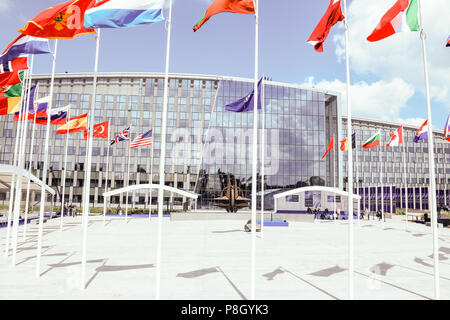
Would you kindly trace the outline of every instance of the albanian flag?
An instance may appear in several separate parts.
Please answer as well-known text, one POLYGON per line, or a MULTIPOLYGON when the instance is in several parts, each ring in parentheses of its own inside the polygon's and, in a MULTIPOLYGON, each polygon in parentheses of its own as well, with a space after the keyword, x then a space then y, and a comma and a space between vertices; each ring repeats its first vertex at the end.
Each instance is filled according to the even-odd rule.
POLYGON ((210 19, 213 15, 224 12, 228 12, 240 14, 255 14, 254 0, 215 0, 208 8, 204 15, 202 17, 196 24, 193 28, 194 32, 198 30, 204 23, 210 19))
POLYGON ((95 5, 96 0, 72 0, 49 8, 41 12, 31 20, 27 22, 24 28, 17 31, 23 34, 41 38, 54 39, 70 39, 85 34, 95 33, 95 29, 86 29, 84 26, 84 17, 85 11, 95 5))
POLYGON ((323 44, 327 38, 329 34, 332 27, 337 23, 345 19, 345 17, 342 13, 341 4, 341 0, 331 0, 330 4, 325 14, 322 18, 319 23, 316 27, 307 42, 314 46, 314 49, 319 52, 323 52, 323 44))

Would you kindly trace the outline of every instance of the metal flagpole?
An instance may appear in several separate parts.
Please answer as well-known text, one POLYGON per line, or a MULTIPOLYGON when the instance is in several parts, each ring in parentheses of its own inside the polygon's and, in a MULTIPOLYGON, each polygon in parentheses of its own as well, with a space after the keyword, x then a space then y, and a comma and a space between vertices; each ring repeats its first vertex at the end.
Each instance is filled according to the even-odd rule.
MULTIPOLYGON (((337 184, 336 183, 336 157, 337 145, 335 146, 333 146, 333 183, 334 189, 338 188, 337 184)), ((333 193, 334 200, 333 198, 334 209, 333 213, 334 222, 336 222, 336 220, 334 217, 337 217, 336 208, 336 192, 333 193)))
MULTIPOLYGON (((9 257, 9 249, 12 225, 12 219, 14 200, 15 192, 14 192, 16 185, 15 186, 16 180, 16 173, 12 173, 12 178, 10 192, 10 196, 8 212, 7 225, 7 231, 5 249, 5 256, 9 257)), ((16 138, 14 151, 14 155, 12 164, 14 168, 19 161, 18 153, 19 151, 19 145, 21 137, 22 129, 24 122, 18 120, 16 130, 16 138)), ((22 100, 24 99, 24 94, 26 87, 26 83, 27 75, 28 71, 26 71, 22 80, 22 95, 21 93, 22 100)), ((22 109, 23 100, 20 103, 22 109)), ((19 115, 21 115, 21 109, 19 110, 19 115)))
POLYGON ((382 151, 382 147, 380 143, 379 155, 380 169, 380 177, 381 199, 381 216, 382 226, 383 230, 385 228, 384 219, 384 199, 383 180, 383 170, 382 151))
MULTIPOLYGON (((36 125, 37 109, 38 105, 35 105, 33 125, 32 129, 32 133, 30 145, 29 162, 29 170, 31 174, 32 163, 33 161, 34 149, 35 133, 36 125)), ((27 228, 28 212, 31 183, 31 181, 32 180, 28 179, 27 188, 26 198, 25 209, 25 219, 22 242, 26 241, 27 228)), ((38 84, 35 94, 35 95, 39 100, 39 96, 38 94, 39 90, 39 86, 38 84)))
POLYGON ((253 117, 254 115, 253 124, 253 138, 252 145, 253 143, 252 168, 252 210, 251 221, 252 235, 251 258, 251 292, 250 299, 255 300, 255 285, 256 253, 256 216, 257 194, 257 166, 258 158, 257 160, 258 120, 258 99, 259 95, 258 90, 258 71, 259 31, 259 12, 258 1, 254 0, 255 14, 255 58, 254 81, 254 104, 253 117))
MULTIPOLYGON (((105 182, 105 193, 108 192, 108 183, 109 165, 110 147, 111 146, 110 137, 110 129, 108 126, 108 137, 107 141, 108 145, 107 150, 106 169, 105 182)), ((104 194, 104 205, 103 209, 104 227, 106 224, 106 197, 104 194)))
POLYGON ((433 145, 434 147, 433 139, 434 141, 433 132, 431 110, 430 92, 428 70, 426 42, 426 34, 423 27, 421 1, 419 0, 418 2, 420 30, 420 35, 422 43, 424 70, 426 94, 427 108, 428 132, 428 154, 429 168, 430 190, 430 197, 431 201, 429 204, 431 214, 432 224, 433 246, 434 274, 435 300, 440 300, 439 265, 439 245, 438 241, 437 218, 436 193, 435 165, 434 152, 433 145))
POLYGON ((169 0, 169 14, 167 22, 167 32, 166 63, 165 70, 164 91, 161 136, 161 149, 159 167, 159 177, 158 200, 158 218, 157 241, 156 268, 156 299, 160 301, 161 264, 162 242, 162 233, 163 211, 164 190, 165 178, 164 176, 165 172, 166 142, 167 120, 168 89, 169 83, 170 48, 172 24, 172 0, 169 0))
MULTIPOLYGON (((130 174, 130 170, 131 152, 131 131, 132 125, 130 125, 129 136, 129 144, 128 153, 127 172, 127 182, 126 186, 129 187, 130 174)), ((128 201, 129 193, 130 192, 126 191, 126 216, 125 220, 127 223, 128 219, 128 201)), ((131 120, 131 111, 130 113, 130 122, 131 120)))
MULTIPOLYGON (((408 205, 407 186, 407 177, 406 154, 406 143, 404 140, 403 145, 403 153, 404 173, 404 193, 405 201, 404 199, 405 211, 405 217, 406 217, 405 221, 405 225, 406 231, 408 228, 408 205)), ((403 132, 403 127, 402 130, 403 132)))
POLYGON ((25 92, 26 96, 21 100, 25 102, 21 104, 21 109, 19 113, 19 120, 24 122, 23 128, 22 139, 19 150, 18 177, 16 187, 15 203, 14 207, 13 234, 12 245, 13 249, 12 260, 12 266, 15 267, 16 261, 17 245, 19 224, 19 220, 21 208, 22 192, 22 184, 25 159, 25 153, 27 136, 28 126, 28 121, 22 120, 23 114, 28 115, 29 106, 29 102, 31 97, 31 82, 33 70, 34 60, 34 54, 31 57, 31 65, 27 81, 27 89, 25 92))
MULTIPOLYGON (((151 156, 150 171, 150 175, 149 184, 152 185, 153 183, 153 163, 154 149, 154 145, 152 144, 151 156)), ((149 202, 149 220, 151 220, 152 206, 152 187, 150 187, 149 194, 150 197, 149 202)), ((152 132, 152 136, 154 137, 154 132, 152 132)))
MULTIPOLYGON (((349 277, 348 281, 349 289, 349 299, 354 300, 354 243, 353 198, 353 167, 352 150, 351 146, 348 150, 348 179, 349 183, 348 198, 348 206, 349 228, 349 277)), ((346 74, 347 82, 346 86, 347 98, 347 110, 348 116, 347 125, 348 137, 351 137, 352 131, 352 118, 351 107, 350 84, 350 76, 349 53, 349 39, 348 32, 349 34, 347 7, 347 1, 344 0, 344 12, 345 18, 344 22, 345 28, 345 36, 346 74)))
POLYGON ((83 290, 85 289, 85 285, 87 252, 87 234, 89 215, 90 188, 92 155, 93 139, 94 111, 96 102, 98 67, 100 43, 101 29, 97 29, 96 44, 96 51, 94 71, 93 84, 93 91, 90 110, 88 118, 88 128, 89 132, 88 143, 88 147, 87 154, 88 152, 87 163, 85 184, 84 193, 83 206, 82 215, 83 213, 82 222, 83 236, 82 249, 81 272, 81 281, 80 285, 83 290))
MULTIPOLYGON (((360 193, 359 192, 360 184, 359 186, 359 181, 358 162, 359 164, 358 158, 358 154, 356 144, 356 131, 355 134, 355 139, 354 143, 352 138, 352 149, 353 147, 353 142, 355 145, 355 157, 356 163, 355 161, 356 180, 356 195, 359 197, 360 193)), ((358 199, 358 206, 357 213, 358 225, 360 225, 360 205, 359 198, 358 199)), ((353 134, 352 137, 353 139, 353 134)))
POLYGON ((46 197, 46 191, 44 185, 47 181, 48 161, 50 130, 51 118, 51 114, 53 103, 54 82, 55 74, 56 62, 58 43, 58 39, 56 39, 53 57, 53 62, 51 82, 50 88, 49 101, 47 111, 47 116, 46 138, 44 146, 44 163, 42 177, 43 187, 42 185, 41 192, 41 198, 39 220, 38 243, 37 247, 36 270, 36 277, 39 278, 40 276, 40 264, 42 249, 42 240, 43 228, 44 212, 46 197))
MULTIPOLYGON (((65 205, 64 203, 65 199, 66 176, 67 168, 68 147, 69 141, 69 131, 70 127, 68 124, 67 127, 66 141, 65 150, 64 164, 63 179, 62 195, 61 204, 61 208, 60 213, 61 211, 60 224, 60 232, 64 231, 63 230, 63 220, 65 205)), ((70 105, 69 103, 67 114, 67 119, 70 120, 70 105)))
POLYGON ((263 77, 262 82, 262 90, 261 94, 262 106, 262 126, 261 149, 261 239, 263 238, 264 224, 264 203, 265 181, 265 140, 266 136, 265 131, 265 95, 264 97, 265 89, 265 77, 263 77))

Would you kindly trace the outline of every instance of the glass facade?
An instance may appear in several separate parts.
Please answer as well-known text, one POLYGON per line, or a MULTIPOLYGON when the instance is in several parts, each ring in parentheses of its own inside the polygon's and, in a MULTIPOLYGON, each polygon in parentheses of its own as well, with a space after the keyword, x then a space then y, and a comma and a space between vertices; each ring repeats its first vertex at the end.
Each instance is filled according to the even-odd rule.
MULTIPOLYGON (((165 169, 167 185, 199 193, 201 197, 200 205, 211 207, 212 199, 221 193, 225 177, 235 177, 247 196, 251 198, 251 157, 253 113, 233 113, 225 110, 226 105, 244 96, 253 89, 253 81, 245 79, 230 79, 208 76, 172 75, 169 82, 167 145, 165 169)), ((286 84, 266 81, 264 88, 266 140, 266 189, 282 189, 308 185, 325 185, 330 183, 334 167, 331 158, 319 160, 332 134, 337 134, 337 96, 286 84)), ((110 139, 130 125, 131 139, 153 128, 154 146, 132 149, 130 156, 130 184, 159 183, 159 171, 161 128, 164 81, 161 75, 99 74, 94 115, 95 123, 110 120, 110 139)), ((108 182, 111 189, 126 186, 129 142, 121 142, 109 148, 107 139, 95 139, 93 147, 91 191, 92 205, 101 206, 106 179, 106 163, 109 158, 109 171, 108 182)), ((89 112, 92 96, 92 75, 56 75, 54 105, 60 107, 71 104, 70 114, 74 116, 89 112)), ((68 135, 68 159, 65 198, 74 203, 80 203, 84 179, 85 161, 87 144, 82 133, 68 135)), ((52 126, 49 152, 52 170, 49 176, 49 184, 60 191, 66 140, 66 135, 55 135, 56 126, 52 126)), ((11 120, 0 123, 2 152, 0 162, 11 164, 17 125, 11 120)), ((34 157, 31 168, 35 175, 42 177, 45 126, 36 125, 36 142, 33 148, 34 157)), ((136 192, 131 195, 129 201, 134 207, 157 203, 156 189, 151 198, 148 191, 136 192)), ((48 76, 37 76, 33 82, 39 83, 38 97, 46 96, 50 90, 50 80, 48 76)), ((168 193, 164 197, 175 205, 181 205, 187 200, 168 193)), ((111 204, 125 203, 124 195, 112 197, 111 204)), ((258 158, 261 153, 261 131, 258 143, 258 158)), ((257 187, 261 187, 260 168, 257 187)), ((28 153, 25 164, 30 167, 28 153)), ((259 112, 259 127, 263 121, 259 112)), ((31 136, 31 125, 27 137, 31 136)))

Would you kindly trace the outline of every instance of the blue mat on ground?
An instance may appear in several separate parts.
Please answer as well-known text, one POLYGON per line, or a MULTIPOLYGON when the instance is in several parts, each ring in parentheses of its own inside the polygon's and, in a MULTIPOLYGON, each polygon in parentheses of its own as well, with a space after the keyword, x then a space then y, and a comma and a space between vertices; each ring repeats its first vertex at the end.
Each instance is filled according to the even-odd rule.
MULTIPOLYGON (((264 226, 279 227, 285 227, 289 226, 288 222, 283 221, 279 220, 269 221, 271 220, 264 220, 264 226)), ((261 220, 257 220, 257 223, 260 224, 261 222, 261 220)))
MULTIPOLYGON (((127 216, 131 217, 144 218, 144 217, 148 218, 150 216, 147 214, 130 214, 127 216)), ((120 215, 116 214, 107 213, 106 216, 116 217, 120 217, 120 215)), ((152 214, 151 217, 158 217, 158 215, 156 214, 152 214)), ((164 214, 163 217, 170 217, 170 215, 168 214, 164 214)), ((123 214, 122 217, 125 217, 125 214, 123 214)))

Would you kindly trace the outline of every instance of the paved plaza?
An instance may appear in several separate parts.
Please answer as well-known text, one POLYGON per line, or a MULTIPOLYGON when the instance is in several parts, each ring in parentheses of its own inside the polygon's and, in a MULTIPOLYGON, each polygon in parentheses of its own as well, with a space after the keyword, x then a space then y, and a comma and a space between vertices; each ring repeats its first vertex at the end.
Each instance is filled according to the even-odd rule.
MULTIPOLYGON (((155 271, 157 218, 132 218, 127 222, 122 218, 108 218, 105 227, 101 217, 90 217, 88 233, 88 259, 85 291, 80 289, 81 255, 82 238, 81 219, 68 217, 62 234, 59 229, 59 219, 50 220, 44 224, 43 252, 40 279, 35 278, 37 234, 38 225, 30 225, 28 242, 19 243, 16 268, 11 267, 11 256, 7 260, 2 251, 0 259, 0 299, 155 299, 155 271)), ((251 233, 243 232, 246 219, 230 221, 173 221, 164 217, 161 286, 161 299, 202 299, 225 300, 248 299, 250 295, 251 257, 251 233)), ((290 222, 288 227, 265 227, 263 238, 257 234, 256 287, 256 299, 348 299, 348 221, 328 222, 317 221, 313 223, 290 222)), ((355 299, 430 299, 434 298, 431 228, 411 223, 407 232, 402 216, 386 222, 383 229, 380 221, 355 221, 355 299)), ((450 299, 450 229, 439 229, 440 277, 441 299, 450 299)), ((1 245, 4 249, 6 229, 0 230, 1 245)))

